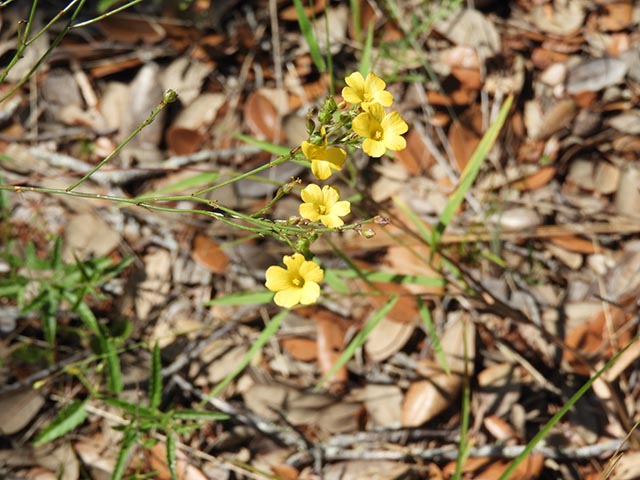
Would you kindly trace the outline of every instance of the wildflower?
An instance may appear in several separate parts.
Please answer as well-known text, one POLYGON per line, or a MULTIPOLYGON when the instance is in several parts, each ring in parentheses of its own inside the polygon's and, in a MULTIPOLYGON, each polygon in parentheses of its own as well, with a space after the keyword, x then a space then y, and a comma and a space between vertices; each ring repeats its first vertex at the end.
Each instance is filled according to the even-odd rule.
POLYGON ((378 103, 383 106, 391 106, 393 102, 393 95, 389 92, 385 90, 386 84, 383 80, 370 71, 365 80, 360 72, 355 72, 344 79, 348 86, 343 88, 342 93, 343 98, 348 102, 354 104, 360 104, 365 109, 370 103, 378 103))
POLYGON ((302 190, 301 195, 303 202, 299 208, 300 216, 312 221, 319 221, 329 228, 336 228, 341 226, 345 223, 340 217, 350 214, 350 203, 347 201, 339 201, 339 191, 335 187, 329 186, 324 186, 321 191, 319 185, 311 184, 302 190))
POLYGON ((267 269, 265 286, 270 290, 276 293, 274 297, 274 302, 278 305, 285 308, 290 308, 298 304, 306 305, 315 303, 320 294, 320 290, 319 283, 323 281, 324 274, 323 270, 314 261, 306 261, 303 255, 299 253, 296 253, 291 256, 283 256, 283 262, 287 268, 285 269, 279 266, 272 266, 267 269))
POLYGON ((381 157, 386 151, 386 149, 397 151, 404 149, 406 146, 406 140, 400 135, 408 131, 408 126, 398 112, 392 112, 386 115, 383 107, 379 104, 374 104, 369 105, 364 112, 358 115, 352 122, 352 129, 360 136, 365 138, 362 147, 365 152, 372 157, 381 157))
POLYGON ((327 139, 325 135, 323 126, 322 132, 323 134, 323 145, 315 145, 306 141, 302 141, 301 148, 305 156, 311 163, 311 169, 314 176, 320 180, 324 180, 330 177, 334 170, 340 170, 345 162, 346 156, 346 152, 342 148, 334 147, 327 148, 327 139))

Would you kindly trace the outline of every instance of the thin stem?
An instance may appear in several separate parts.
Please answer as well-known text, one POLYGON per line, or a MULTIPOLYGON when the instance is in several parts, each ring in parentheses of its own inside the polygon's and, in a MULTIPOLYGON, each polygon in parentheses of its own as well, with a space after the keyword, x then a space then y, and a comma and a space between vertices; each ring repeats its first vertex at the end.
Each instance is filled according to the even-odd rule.
MULTIPOLYGON (((14 56, 11 60, 9 64, 5 69, 0 76, 0 83, 3 83, 6 77, 10 71, 15 65, 22 56, 23 51, 26 47, 26 40, 30 32, 31 26, 32 26, 37 6, 38 0, 34 0, 32 6, 29 16, 22 38, 19 31, 17 50, 14 56)), ((0 103, 5 100, 8 96, 6 96, 0 99, 0 103)))
POLYGON ((177 99, 177 94, 174 90, 168 89, 164 94, 162 100, 152 112, 148 118, 143 122, 120 144, 106 157, 97 165, 78 181, 67 188, 66 191, 70 192, 87 180, 97 171, 120 152, 135 136, 139 134, 141 130, 152 123, 159 114, 167 105, 176 101, 177 99))
POLYGON ((92 24, 109 17, 126 9, 136 4, 141 2, 143 0, 133 0, 128 3, 117 8, 92 19, 72 25, 71 28, 72 29, 80 28, 92 24))
POLYGON ((273 161, 260 166, 256 168, 227 180, 215 185, 197 191, 192 194, 194 196, 198 196, 215 190, 231 184, 237 181, 244 179, 268 169, 281 164, 291 159, 292 155, 290 154, 285 156, 280 156, 273 161))
MULTIPOLYGON (((0 103, 1 103, 11 96, 28 81, 35 72, 36 72, 49 56, 57 47, 69 30, 71 24, 75 19, 81 10, 86 0, 80 0, 79 4, 73 13, 69 21, 62 31, 58 34, 46 51, 36 63, 23 78, 14 85, 5 95, 0 98, 0 103)), ((0 79, 1 83, 8 72, 8 71, 7 69, 0 79)), ((31 24, 31 16, 29 22, 31 24)), ((24 50, 25 46, 21 49, 24 50)), ((34 0, 34 4, 37 2, 34 0)))

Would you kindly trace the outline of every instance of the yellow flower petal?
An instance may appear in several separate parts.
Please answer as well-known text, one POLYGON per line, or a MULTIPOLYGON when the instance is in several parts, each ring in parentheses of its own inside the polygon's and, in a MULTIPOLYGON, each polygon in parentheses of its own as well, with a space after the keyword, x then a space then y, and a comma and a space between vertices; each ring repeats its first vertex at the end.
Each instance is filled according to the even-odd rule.
POLYGON ((301 217, 309 220, 314 222, 320 220, 320 215, 314 203, 302 203, 299 208, 299 213, 301 217))
POLYGON ((402 118, 398 112, 391 112, 385 116, 381 122, 381 125, 385 133, 390 132, 398 135, 406 133, 408 130, 408 125, 402 118))
POLYGON ((324 277, 324 273, 318 264, 312 261, 305 261, 300 268, 299 273, 305 280, 305 282, 313 282, 318 283, 322 282, 324 277))
POLYGON ((370 136, 372 129, 372 125, 374 121, 373 117, 369 113, 365 112, 358 115, 352 122, 352 128, 355 133, 360 136, 366 138, 370 136))
POLYGON ((307 305, 312 304, 316 302, 320 294, 320 288, 318 284, 313 282, 306 281, 302 289, 299 290, 300 294, 300 297, 297 303, 302 303, 300 304, 307 305))
POLYGON ((323 199, 323 192, 319 186, 315 184, 310 184, 301 191, 301 197, 304 202, 311 203, 321 203, 323 199))
POLYGON ((385 154, 386 148, 383 142, 374 140, 368 138, 363 141, 362 149, 371 157, 378 158, 385 154))
POLYGON ((277 266, 272 266, 267 269, 265 274, 266 280, 265 284, 266 288, 272 291, 277 291, 282 290, 288 288, 291 284, 290 276, 287 270, 281 267, 277 266))
POLYGON ((346 158, 346 151, 341 148, 331 147, 326 149, 323 159, 335 165, 336 169, 340 169, 343 165, 346 158))
POLYGON ((318 160, 314 160, 311 164, 311 169, 314 176, 320 180, 325 180, 332 175, 332 171, 329 162, 318 160))
POLYGON ((279 306, 286 308, 290 308, 296 305, 300 302, 302 295, 302 289, 298 288, 291 288, 289 289, 280 291, 275 294, 274 299, 274 303, 279 306))
POLYGON ((366 108, 366 112, 374 119, 379 123, 381 123, 385 117, 385 111, 382 105, 375 103, 370 103, 366 108))
POLYGON ((283 256, 283 262, 287 267, 289 271, 297 272, 305 260, 304 256, 300 253, 296 253, 291 256, 283 256))
POLYGON ((341 227, 344 223, 344 222, 340 217, 335 214, 331 213, 333 214, 325 215, 321 216, 320 221, 321 219, 322 224, 326 226, 328 228, 336 228, 341 227))
POLYGON ((335 203, 331 209, 331 213, 341 217, 350 214, 351 210, 350 209, 350 202, 348 201, 340 201, 335 203))
POLYGON ((384 146, 390 150, 394 151, 398 151, 402 150, 406 148, 406 141, 403 136, 395 135, 391 135, 389 136, 385 135, 384 142, 384 146))
POLYGON ((365 94, 365 80, 359 72, 355 72, 345 78, 345 82, 348 86, 343 88, 342 93, 344 100, 350 103, 354 104, 358 104, 365 100, 364 96, 365 94))
POLYGON ((331 186, 325 185, 322 189, 322 202, 326 209, 330 209, 339 199, 339 192, 337 188, 331 186))

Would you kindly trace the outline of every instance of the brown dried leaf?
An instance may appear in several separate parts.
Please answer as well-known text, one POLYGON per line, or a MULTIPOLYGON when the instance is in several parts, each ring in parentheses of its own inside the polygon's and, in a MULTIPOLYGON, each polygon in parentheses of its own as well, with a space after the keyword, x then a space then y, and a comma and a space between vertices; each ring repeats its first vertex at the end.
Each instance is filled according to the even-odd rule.
POLYGON ((456 167, 459 172, 463 171, 468 162, 479 143, 482 136, 482 114, 481 109, 477 106, 472 106, 460 117, 460 121, 452 124, 449 130, 448 139, 456 161, 456 167))
MULTIPOLYGON (((165 442, 157 442, 148 452, 148 459, 150 468, 154 471, 154 478, 160 480, 171 480, 172 477, 167 462, 167 448, 165 442)), ((176 452, 176 462, 175 466, 177 477, 182 480, 207 480, 208 477, 197 468, 189 463, 189 459, 179 448, 176 452)))
POLYGON ((434 158, 421 135, 416 129, 410 128, 405 137, 407 144, 407 148, 394 153, 395 157, 399 162, 412 175, 417 175, 428 170, 430 166, 434 163, 434 158))
POLYGON ((109 41, 120 42, 131 45, 138 43, 140 41, 149 44, 157 43, 164 39, 166 35, 164 28, 154 20, 146 17, 137 17, 135 18, 130 15, 113 15, 102 20, 96 25, 109 37, 109 41))
POLYGON ((416 327, 415 320, 415 312, 412 317, 415 321, 411 323, 403 323, 391 320, 388 316, 382 319, 370 333, 367 337, 365 344, 365 351, 372 362, 379 362, 388 358, 402 349, 413 333, 416 327))
POLYGON ((600 30, 609 31, 619 31, 624 29, 632 22, 633 10, 633 5, 631 0, 607 3, 602 4, 604 12, 598 16, 598 24, 600 30))
POLYGON ((10 435, 19 431, 29 423, 38 412, 45 402, 44 398, 37 390, 29 389, 20 390, 6 394, 0 397, 0 432, 4 435, 10 435))
POLYGON ((599 253, 603 250, 591 241, 586 239, 581 238, 575 235, 565 235, 561 236, 550 237, 550 240, 553 244, 572 252, 587 254, 599 253))
MULTIPOLYGON (((347 330, 347 324, 345 319, 327 310, 320 310, 312 316, 317 325, 317 342, 318 364, 321 374, 324 375, 328 373, 340 356, 345 346, 344 338, 347 330)), ((347 381, 348 374, 346 366, 342 366, 334 375, 330 382, 342 385, 347 381)))
POLYGON ((276 141, 277 144, 285 141, 284 134, 281 124, 281 117, 276 106, 271 101, 268 97, 257 91, 253 91, 248 97, 245 103, 243 112, 245 121, 252 135, 261 140, 276 141))
POLYGON ((543 166, 536 172, 513 184, 515 188, 522 191, 535 190, 549 183, 555 176, 557 169, 552 166, 543 166))
POLYGON ((226 272, 229 262, 229 258, 216 242, 207 236, 201 234, 197 234, 194 239, 191 254, 192 257, 196 262, 212 271, 212 272, 220 274, 226 272))
POLYGON ((169 148, 179 155, 184 155, 192 153, 200 149, 206 138, 207 131, 214 121, 220 109, 226 101, 226 96, 220 93, 204 93, 187 107, 181 111, 172 124, 167 130, 166 135, 166 140, 169 148))
POLYGON ((317 342, 311 339, 298 337, 289 337, 281 340, 282 348, 289 353, 290 356, 296 360, 307 362, 313 361, 318 358, 317 342))
MULTIPOLYGON (((610 304, 606 313, 603 309, 590 321, 580 325, 569 332, 565 341, 566 345, 588 359, 592 359, 593 355, 602 354, 608 359, 630 341, 632 330, 621 328, 634 316, 624 310, 635 302, 637 295, 629 294, 619 301, 620 308, 610 304)), ((589 366, 584 364, 571 350, 564 350, 563 360, 570 366, 572 371, 581 375, 589 375, 590 371, 589 366)))
POLYGON ((402 410, 402 425, 405 427, 417 427, 422 425, 430 420, 446 409, 457 396, 462 385, 462 378, 460 375, 453 373, 449 375, 435 369, 434 372, 428 380, 423 380, 412 383, 405 395, 402 410))

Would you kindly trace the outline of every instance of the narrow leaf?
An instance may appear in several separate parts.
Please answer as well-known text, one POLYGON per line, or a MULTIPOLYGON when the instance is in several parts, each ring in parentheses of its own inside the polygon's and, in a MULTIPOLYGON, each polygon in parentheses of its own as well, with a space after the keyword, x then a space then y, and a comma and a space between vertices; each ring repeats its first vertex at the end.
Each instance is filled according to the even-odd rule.
POLYGON ((169 469, 170 475, 172 480, 177 480, 176 461, 176 437, 174 431, 168 431, 166 439, 166 453, 167 465, 169 469))
POLYGON ((160 350, 158 343, 156 342, 153 348, 152 353, 151 371, 149 385, 149 395, 150 407, 157 410, 161 402, 162 394, 162 384, 161 367, 162 369, 160 350))
POLYGON ((231 294, 205 302, 204 305, 208 306, 219 305, 238 305, 261 304, 267 303, 271 301, 274 293, 267 290, 259 290, 261 291, 240 292, 231 294))
POLYGON ((106 369, 108 389, 112 393, 118 393, 122 391, 123 387, 123 383, 119 359, 116 346, 110 338, 102 336, 98 336, 99 343, 106 362, 106 369))
POLYGON ((214 412, 204 411, 192 409, 182 409, 173 412, 172 416, 176 419, 191 421, 192 420, 217 421, 221 420, 225 420, 230 417, 226 414, 218 412, 214 412))
POLYGON ((125 431, 116 462, 114 470, 112 474, 112 480, 119 480, 122 478, 128 462, 130 452, 136 441, 138 435, 136 430, 130 425, 125 431))
POLYGON ((312 26, 308 18, 301 0, 294 0, 297 17, 301 32, 308 44, 311 57, 317 69, 321 72, 326 72, 326 65, 322 55, 316 38, 313 31, 312 26))
POLYGON ((34 441, 34 446, 39 446, 56 439, 68 433, 85 421, 87 414, 84 401, 76 400, 63 409, 50 424, 41 431, 34 441))
POLYGON ((269 153, 276 155, 289 155, 290 151, 288 148, 266 141, 258 140, 250 136, 238 133, 233 135, 235 137, 243 141, 248 144, 252 145, 261 149, 269 153))
POLYGON ((511 106, 513 102, 513 97, 511 94, 505 101, 500 110, 497 118, 490 126, 472 155, 460 178, 459 183, 456 189, 449 199, 440 217, 437 225, 432 234, 432 240, 431 245, 433 250, 436 250, 437 246, 444 231, 450 223, 461 204, 464 198, 478 175, 480 168, 490 151, 497 138, 499 133, 507 118, 511 106))
POLYGON ((389 300, 373 316, 362 329, 354 338, 331 368, 320 380, 316 389, 317 390, 325 383, 333 377, 334 374, 352 358, 356 350, 363 345, 367 337, 375 327, 387 314, 395 304, 399 297, 396 293, 389 298, 389 300))
POLYGON ((444 371, 448 374, 450 374, 450 368, 445 354, 431 317, 429 309, 420 297, 416 297, 418 302, 418 311, 423 322, 425 329, 433 343, 437 358, 444 371))
POLYGON ((214 396, 221 392, 226 386, 244 370, 251 360, 261 349, 264 345, 277 331, 280 325, 289 312, 289 310, 282 310, 272 318, 260 335, 236 368, 222 381, 214 388, 210 395, 214 396))

